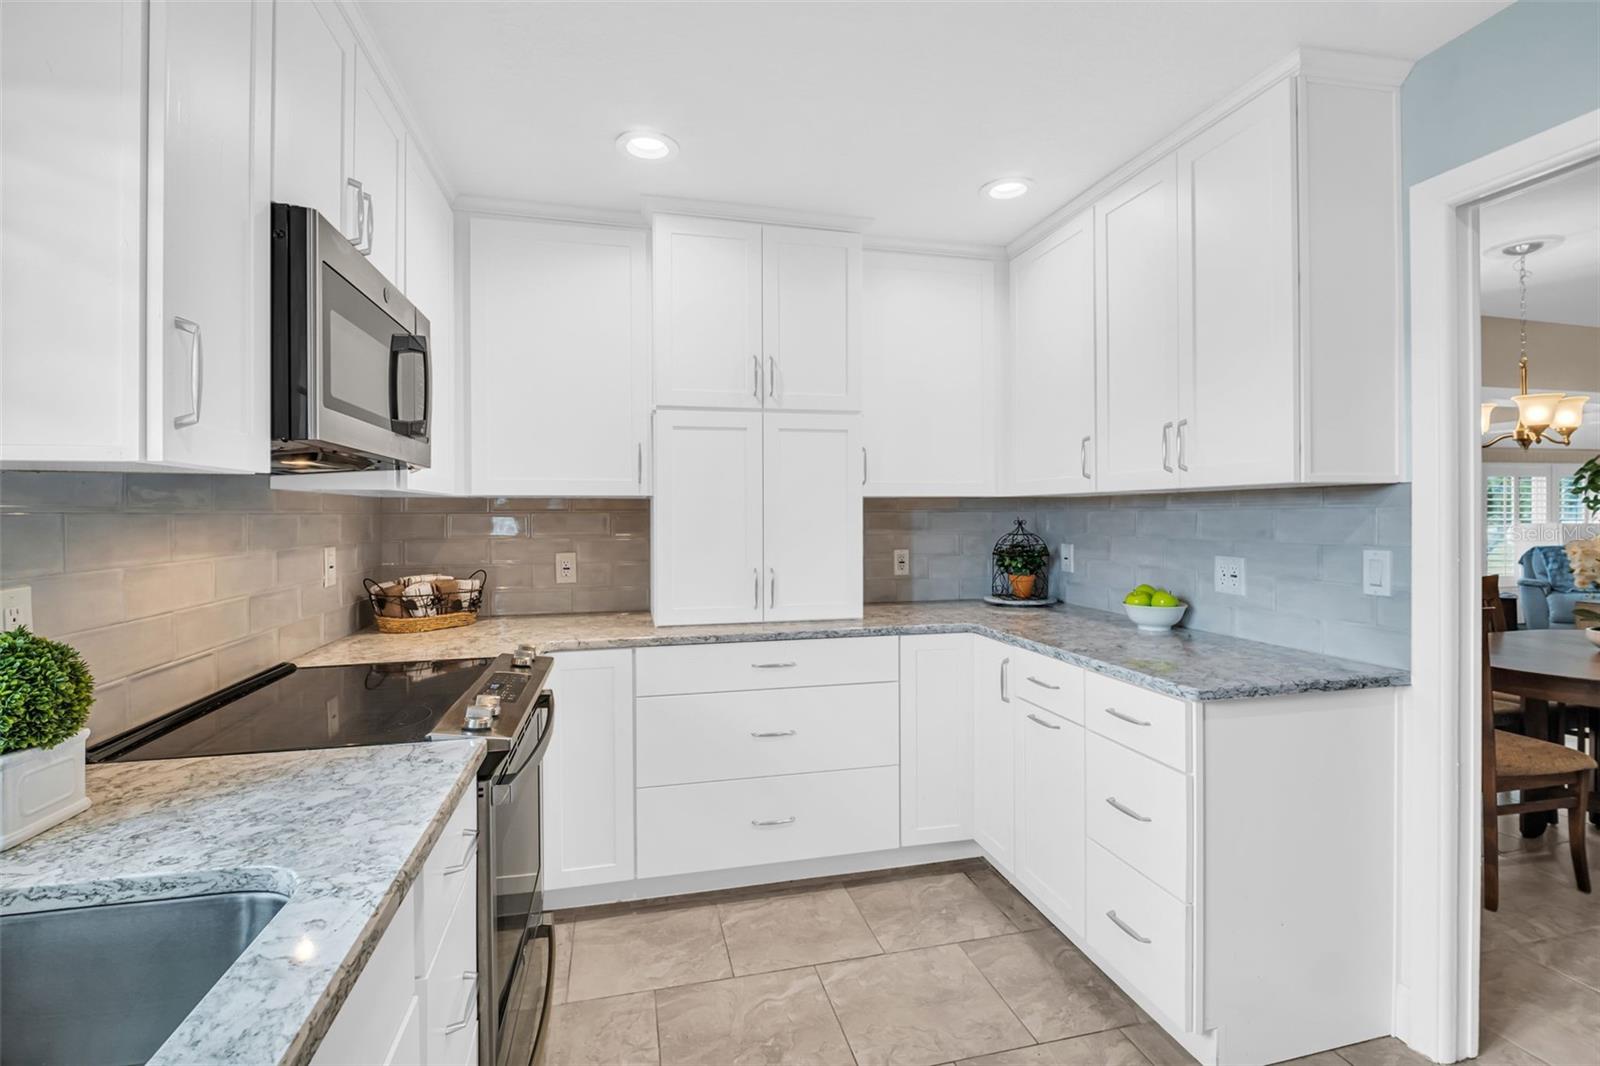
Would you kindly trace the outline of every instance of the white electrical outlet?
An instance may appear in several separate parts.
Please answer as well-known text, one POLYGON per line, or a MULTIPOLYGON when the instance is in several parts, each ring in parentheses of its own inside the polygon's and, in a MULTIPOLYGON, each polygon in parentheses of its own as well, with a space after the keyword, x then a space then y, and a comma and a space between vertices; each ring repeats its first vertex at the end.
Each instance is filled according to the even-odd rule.
POLYGON ((1074 546, 1070 544, 1059 544, 1059 563, 1061 571, 1065 573, 1073 573, 1075 569, 1074 554, 1074 546))
POLYGON ((1219 593, 1242 596, 1246 594, 1246 563, 1244 557, 1215 556, 1214 561, 1214 590, 1219 593))
POLYGON ((337 555, 335 547, 325 547, 323 562, 323 587, 334 587, 337 582, 337 555))
POLYGON ((1392 551, 1377 549, 1366 549, 1363 553, 1363 592, 1367 595, 1392 597, 1392 551))
POLYGON ((20 586, 0 591, 0 609, 3 609, 3 631, 8 631, 25 626, 31 629, 33 625, 30 587, 20 586))
POLYGON ((895 549, 893 553, 893 572, 895 576, 910 576, 910 549, 895 549))
POLYGON ((572 584, 577 582, 577 558, 575 552, 556 553, 556 584, 572 584))

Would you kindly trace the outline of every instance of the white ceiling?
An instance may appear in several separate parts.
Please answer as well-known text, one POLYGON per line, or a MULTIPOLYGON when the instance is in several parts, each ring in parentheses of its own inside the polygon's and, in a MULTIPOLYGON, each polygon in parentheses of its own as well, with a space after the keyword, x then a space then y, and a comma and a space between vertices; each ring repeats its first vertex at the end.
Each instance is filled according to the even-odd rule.
POLYGON ((1600 164, 1592 164, 1548 180, 1483 206, 1480 211, 1480 246, 1486 251, 1480 271, 1480 306, 1483 314, 1515 318, 1519 313, 1516 260, 1495 250, 1498 246, 1529 237, 1556 235, 1564 241, 1528 257, 1528 315, 1531 320, 1600 327, 1600 164))
POLYGON ((1301 45, 1348 49, 1406 58, 1423 56, 1506 5, 1502 2, 1044 3, 523 3, 361 0, 359 7, 371 23, 447 179, 458 193, 637 211, 642 195, 685 197, 869 217, 874 235, 1003 244, 1182 123, 1301 45), (679 157, 655 164, 622 157, 612 144, 619 131, 639 126, 659 128, 681 143, 679 157), (1029 175, 1037 182, 1031 195, 1003 203, 979 197, 978 188, 995 177, 1029 175))

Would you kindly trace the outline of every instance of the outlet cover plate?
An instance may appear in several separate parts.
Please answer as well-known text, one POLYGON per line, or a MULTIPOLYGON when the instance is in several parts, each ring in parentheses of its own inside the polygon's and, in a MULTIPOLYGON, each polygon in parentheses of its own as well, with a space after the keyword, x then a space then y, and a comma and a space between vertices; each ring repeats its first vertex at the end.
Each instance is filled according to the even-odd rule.
POLYGON ((910 549, 895 549, 893 553, 893 572, 895 576, 910 576, 910 549))
POLYGON ((1377 549, 1364 549, 1363 554, 1363 592, 1367 595, 1392 597, 1392 551, 1377 549))
POLYGON ((1246 595, 1246 560, 1242 557, 1214 556, 1214 590, 1222 594, 1242 596, 1246 595))
POLYGON ((22 626, 33 628, 33 621, 31 599, 31 589, 28 585, 0 590, 0 610, 3 610, 3 631, 9 631, 22 626))
POLYGON ((1074 545, 1064 543, 1059 545, 1060 570, 1065 573, 1071 573, 1075 572, 1074 545))
POLYGON ((337 582, 337 553, 335 547, 325 547, 324 551, 323 572, 323 587, 334 587, 337 582))
POLYGON ((575 552, 556 553, 556 584, 573 584, 577 582, 577 560, 575 552))

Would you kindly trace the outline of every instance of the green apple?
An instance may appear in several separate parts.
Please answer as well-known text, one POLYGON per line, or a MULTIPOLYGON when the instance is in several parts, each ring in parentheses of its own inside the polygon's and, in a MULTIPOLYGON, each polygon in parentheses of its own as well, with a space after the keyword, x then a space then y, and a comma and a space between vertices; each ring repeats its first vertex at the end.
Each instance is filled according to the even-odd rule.
POLYGON ((1143 606, 1152 606, 1152 594, 1141 589, 1136 589, 1127 594, 1123 602, 1128 605, 1143 606))
POLYGON ((1141 593, 1148 595, 1152 595, 1158 590, 1154 587, 1145 583, 1140 583, 1132 592, 1136 594, 1141 593))
POLYGON ((1176 607, 1180 605, 1180 601, 1172 594, 1168 591, 1164 590, 1159 590, 1149 597, 1149 605, 1155 607, 1176 607))

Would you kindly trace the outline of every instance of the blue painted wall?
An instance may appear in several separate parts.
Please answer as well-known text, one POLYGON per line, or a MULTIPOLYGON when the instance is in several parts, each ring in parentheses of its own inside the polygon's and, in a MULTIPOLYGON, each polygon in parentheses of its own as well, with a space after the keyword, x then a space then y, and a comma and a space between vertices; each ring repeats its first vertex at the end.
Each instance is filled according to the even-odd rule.
POLYGON ((1403 183, 1406 187, 1600 107, 1600 0, 1521 0, 1416 62, 1401 91, 1403 183))

